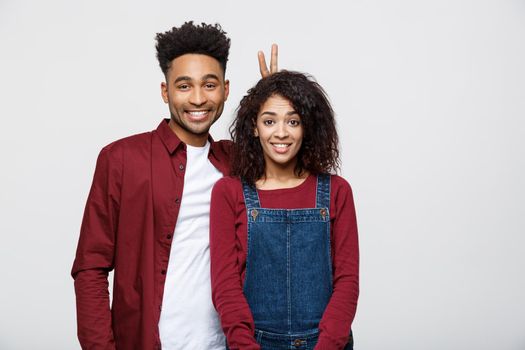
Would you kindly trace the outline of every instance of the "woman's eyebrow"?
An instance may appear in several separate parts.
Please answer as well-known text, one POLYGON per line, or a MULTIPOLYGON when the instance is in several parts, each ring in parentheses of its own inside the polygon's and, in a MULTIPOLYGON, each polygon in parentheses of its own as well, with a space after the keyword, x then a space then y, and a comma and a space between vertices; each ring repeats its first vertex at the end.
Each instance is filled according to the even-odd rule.
MULTIPOLYGON (((275 116, 278 114, 272 111, 265 111, 258 115, 260 115, 261 116, 266 114, 267 115, 275 116)), ((293 110, 288 112, 285 114, 288 116, 292 115, 297 114, 299 114, 294 110, 293 110)))

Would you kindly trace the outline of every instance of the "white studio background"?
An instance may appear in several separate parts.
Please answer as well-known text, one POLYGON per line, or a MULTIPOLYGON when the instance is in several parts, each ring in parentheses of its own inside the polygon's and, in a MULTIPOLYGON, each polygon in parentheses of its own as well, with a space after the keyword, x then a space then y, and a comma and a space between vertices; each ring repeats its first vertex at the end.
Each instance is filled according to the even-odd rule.
POLYGON ((154 129, 167 112, 158 92, 162 76, 155 57, 154 35, 189 20, 221 23, 233 41, 227 74, 233 88, 223 116, 211 131, 215 138, 225 138, 236 107, 246 90, 259 79, 256 51, 263 48, 268 55, 272 41, 280 45, 280 67, 312 73, 329 94, 337 114, 342 150, 342 173, 353 186, 358 213, 361 254, 361 295, 354 327, 357 350, 484 349, 525 350, 525 0, 362 1, 283 1, 247 2, 225 1, 46 1, 0 0, 0 150, 1 154, 0 223, 0 349, 78 349, 73 282, 69 274, 76 247, 80 223, 98 152, 107 143, 131 134, 154 129))

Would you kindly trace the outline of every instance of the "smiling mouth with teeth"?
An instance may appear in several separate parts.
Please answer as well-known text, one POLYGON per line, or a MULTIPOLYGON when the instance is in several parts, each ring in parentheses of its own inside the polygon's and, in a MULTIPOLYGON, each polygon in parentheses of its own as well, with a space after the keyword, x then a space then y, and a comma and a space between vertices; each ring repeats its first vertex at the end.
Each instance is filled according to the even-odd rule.
POLYGON ((289 144, 277 143, 273 143, 271 144, 275 147, 282 148, 288 147, 291 145, 289 144))
POLYGON ((205 110, 191 111, 187 110, 184 112, 188 115, 188 119, 191 121, 195 121, 196 122, 205 120, 207 118, 210 111, 209 110, 205 110))
POLYGON ((201 116, 209 112, 207 111, 209 110, 204 110, 202 111, 186 111, 187 113, 192 115, 195 116, 201 116))

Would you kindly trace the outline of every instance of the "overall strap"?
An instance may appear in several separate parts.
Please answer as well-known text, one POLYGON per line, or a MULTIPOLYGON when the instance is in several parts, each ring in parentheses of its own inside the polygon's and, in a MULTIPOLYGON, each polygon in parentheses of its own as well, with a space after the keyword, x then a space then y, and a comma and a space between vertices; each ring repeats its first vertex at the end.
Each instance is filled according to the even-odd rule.
POLYGON ((319 174, 317 177, 317 181, 316 202, 316 208, 330 208, 330 178, 331 180, 330 174, 319 174))
POLYGON ((254 208, 260 208, 260 204, 258 194, 256 189, 255 186, 250 185, 242 179, 243 192, 245 201, 245 204, 247 209, 254 208))

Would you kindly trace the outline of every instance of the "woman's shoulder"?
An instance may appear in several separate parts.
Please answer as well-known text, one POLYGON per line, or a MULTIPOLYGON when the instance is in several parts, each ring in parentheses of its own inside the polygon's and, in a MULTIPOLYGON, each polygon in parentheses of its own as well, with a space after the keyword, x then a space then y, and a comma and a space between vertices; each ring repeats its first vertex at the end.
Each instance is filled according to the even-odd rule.
POLYGON ((213 193, 217 194, 221 193, 222 194, 235 194, 242 189, 242 184, 240 178, 235 176, 224 176, 216 182, 213 188, 213 193))
POLYGON ((337 197, 345 197, 348 195, 352 196, 352 188, 350 184, 346 179, 341 176, 332 173, 331 178, 331 193, 337 197))
POLYGON ((224 186, 241 185, 241 181, 239 177, 235 176, 224 176, 216 182, 215 186, 219 185, 220 186, 224 186))
POLYGON ((331 179, 331 186, 334 188, 338 188, 351 189, 351 187, 349 183, 346 179, 339 175, 336 174, 332 174, 330 175, 331 179))

